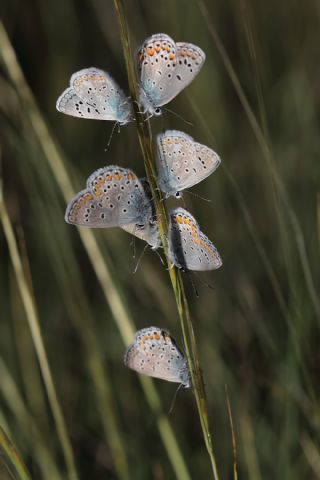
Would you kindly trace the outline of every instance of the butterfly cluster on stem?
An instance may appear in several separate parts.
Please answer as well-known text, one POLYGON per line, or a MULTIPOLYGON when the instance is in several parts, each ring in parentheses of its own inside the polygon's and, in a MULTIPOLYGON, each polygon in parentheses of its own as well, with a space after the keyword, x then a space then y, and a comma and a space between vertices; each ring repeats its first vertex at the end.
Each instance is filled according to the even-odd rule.
MULTIPOLYGON (((85 189, 79 192, 68 204, 65 215, 66 223, 93 228, 104 228, 119 227, 145 241, 154 249, 160 248, 161 244, 154 207, 147 179, 139 178, 131 169, 113 165, 109 165, 96 171, 89 176, 85 189)), ((161 115, 161 108, 172 100, 197 76, 205 61, 205 53, 198 47, 190 43, 174 42, 168 35, 160 33, 147 38, 137 52, 136 64, 139 81, 139 102, 141 109, 151 117, 161 115)), ((201 182, 217 169, 221 161, 217 153, 210 148, 197 142, 188 134, 175 130, 167 130, 157 136, 157 164, 158 184, 165 197, 181 198, 183 191, 201 182)), ((58 111, 79 118, 114 121, 123 126, 134 120, 132 101, 120 88, 110 75, 102 70, 93 67, 80 70, 71 76, 70 85, 58 98, 56 105, 58 111)), ((133 343, 126 352, 125 365, 147 375, 190 386, 189 374, 185 357, 168 332, 157 327, 149 327, 137 332, 133 343)), ((172 264, 185 271, 190 270, 205 271, 219 268, 223 263, 215 246, 201 230, 195 218, 185 209, 179 207, 171 210, 168 234, 169 258, 172 264)))

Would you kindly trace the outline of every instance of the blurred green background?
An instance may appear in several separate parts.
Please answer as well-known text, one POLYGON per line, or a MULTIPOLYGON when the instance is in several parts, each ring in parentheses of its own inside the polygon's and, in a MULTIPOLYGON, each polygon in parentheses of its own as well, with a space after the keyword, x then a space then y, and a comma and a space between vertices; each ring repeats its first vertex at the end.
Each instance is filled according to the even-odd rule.
MULTIPOLYGON (((187 276, 185 282, 200 351, 208 398, 214 446, 221 479, 233 478, 233 451, 225 388, 227 383, 233 417, 239 478, 296 480, 320 478, 319 430, 319 348, 320 302, 319 298, 320 172, 320 7, 318 2, 231 0, 166 0, 156 3, 143 0, 124 2, 133 49, 152 33, 165 32, 178 41, 194 42, 206 52, 207 60, 197 79, 168 106, 192 125, 169 113, 151 121, 154 134, 166 128, 180 129, 219 152, 223 165, 210 177, 192 190, 212 203, 186 193, 181 203, 195 215, 204 232, 214 241, 224 261, 223 269, 193 277, 199 291, 198 299, 187 276), (201 278, 214 287, 206 287, 201 278)), ((113 123, 74 119, 56 112, 55 103, 74 71, 93 65, 108 71, 127 92, 128 88, 118 23, 112 0, 4 1, 1 6, 0 83, 1 170, 5 202, 21 256, 29 295, 34 301, 45 348, 80 479, 165 479, 212 478, 192 392, 180 391, 172 414, 166 419, 176 386, 160 381, 143 383, 143 391, 137 374, 123 367, 123 353, 134 329, 154 325, 166 328, 182 343, 176 308, 167 273, 156 254, 147 249, 136 273, 132 274, 144 244, 136 239, 136 258, 129 234, 117 229, 81 233, 63 221, 67 199, 84 187, 87 176, 100 167, 111 163, 129 167, 141 176, 145 175, 134 123, 120 129, 105 152, 113 123)), ((38 334, 31 336, 19 286, 19 273, 12 267, 6 236, 0 228, 0 286, 0 424, 18 448, 33 479, 68 479, 61 442, 34 346, 38 334)), ((11 478, 3 465, 0 469, 0 480, 11 478)))

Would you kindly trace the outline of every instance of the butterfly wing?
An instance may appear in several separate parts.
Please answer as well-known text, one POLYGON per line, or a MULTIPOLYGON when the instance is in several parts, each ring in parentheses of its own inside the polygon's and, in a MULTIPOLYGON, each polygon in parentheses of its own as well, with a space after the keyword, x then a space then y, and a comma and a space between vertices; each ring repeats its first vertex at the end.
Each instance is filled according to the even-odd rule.
POLYGON ((135 223, 139 225, 143 225, 152 218, 152 205, 142 181, 138 178, 132 170, 116 166, 107 166, 96 171, 87 179, 87 188, 91 190, 100 203, 112 213, 117 226, 121 226, 135 223))
POLYGON ((161 243, 158 228, 156 222, 148 222, 143 225, 133 224, 123 225, 121 228, 129 233, 146 242, 154 249, 159 248, 161 243))
POLYGON ((68 204, 65 215, 65 220, 67 223, 94 228, 105 228, 112 227, 117 225, 117 219, 115 219, 112 212, 95 197, 89 189, 86 189, 79 192, 68 204))
POLYGON ((200 71, 205 61, 206 56, 202 49, 194 44, 182 42, 176 42, 177 56, 177 65, 175 70, 175 74, 172 81, 173 83, 172 90, 176 91, 176 95, 180 92, 187 86, 190 84, 200 71))
POLYGON ((175 42, 166 34, 156 34, 146 39, 138 51, 138 71, 140 78, 140 84, 142 91, 140 95, 140 101, 145 108, 150 109, 161 106, 169 102, 177 94, 171 90, 172 81, 177 64, 177 59, 175 42))
POLYGON ((100 120, 104 120, 104 119, 99 110, 90 105, 84 100, 79 97, 76 93, 73 88, 70 87, 64 91, 58 99, 56 105, 57 110, 65 114, 80 118, 100 120))
POLYGON ((152 218, 152 205, 145 191, 142 183, 136 176, 132 170, 116 166, 107 166, 96 171, 87 179, 87 188, 75 196, 68 205, 65 218, 68 223, 92 227, 109 227, 120 226, 134 223, 142 226, 152 218))
POLYGON ((183 208, 178 208, 171 211, 170 217, 169 236, 169 253, 170 261, 179 268, 186 270, 190 270, 201 271, 217 269, 222 265, 222 260, 216 248, 206 235, 201 232, 198 224, 193 216, 183 208))
POLYGON ((189 386, 189 381, 188 370, 185 357, 176 344, 174 340, 167 331, 156 327, 148 327, 137 332, 133 343, 128 348, 124 358, 124 362, 126 366, 142 374, 172 382, 182 383, 186 386, 189 386))
POLYGON ((159 153, 158 158, 159 182, 161 190, 168 196, 173 195, 180 191, 193 186, 200 182, 210 175, 219 165, 221 161, 218 155, 211 149, 194 141, 192 137, 182 132, 168 129, 165 133, 158 135, 157 140, 159 153))
POLYGON ((57 101, 57 109, 63 113, 82 118, 117 121, 122 124, 129 122, 132 118, 132 108, 130 103, 123 92, 109 74, 103 71, 95 68, 87 68, 73 74, 70 80, 70 88, 64 91, 57 101))
POLYGON ((145 40, 138 52, 138 72, 140 76, 141 91, 140 96, 140 102, 147 111, 154 113, 155 107, 160 107, 168 103, 180 93, 195 77, 199 72, 205 60, 205 54, 200 48, 190 43, 179 42, 176 44, 167 34, 155 34, 145 40))

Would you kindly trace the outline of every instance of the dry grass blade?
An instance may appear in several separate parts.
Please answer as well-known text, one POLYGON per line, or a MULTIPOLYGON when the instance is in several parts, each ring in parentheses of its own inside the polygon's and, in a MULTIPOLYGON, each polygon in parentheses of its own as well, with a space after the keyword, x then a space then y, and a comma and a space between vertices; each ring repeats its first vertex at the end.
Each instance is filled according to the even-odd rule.
POLYGON ((3 198, 2 184, 0 184, 0 216, 4 232, 8 245, 10 255, 22 301, 24 306, 32 337, 49 400, 65 459, 66 464, 68 471, 68 476, 70 480, 76 480, 78 477, 75 465, 72 448, 69 440, 65 423, 51 373, 47 356, 40 329, 39 320, 30 290, 23 269, 22 264, 13 230, 3 198))
POLYGON ((214 26, 211 21, 209 12, 204 0, 197 0, 202 15, 214 43, 221 57, 223 63, 241 103, 259 145, 268 165, 271 180, 273 184, 275 203, 275 208, 279 219, 280 229, 283 239, 284 244, 283 249, 284 254, 287 258, 287 249, 285 245, 286 234, 283 220, 280 215, 280 207, 278 196, 284 207, 293 231, 298 253, 299 253, 302 270, 304 274, 307 287, 314 310, 320 324, 320 303, 313 277, 311 271, 303 233, 299 221, 295 212, 291 206, 289 197, 284 184, 274 165, 272 152, 264 133, 259 124, 242 87, 232 63, 226 50, 214 26))
POLYGON ((320 478, 320 458, 319 447, 309 436, 305 435, 301 440, 301 445, 305 455, 314 473, 315 477, 316 478, 320 478))
MULTIPOLYGON (((5 30, 1 22, 0 27, 0 37, 2 61, 12 82, 15 86, 24 105, 36 137, 42 149, 63 196, 67 203, 74 194, 72 184, 63 160, 36 105, 31 92, 25 80, 5 30)), ((136 330, 133 321, 122 302, 121 295, 112 279, 105 259, 100 250, 94 235, 90 230, 79 229, 79 234, 106 299, 125 345, 130 343, 136 330)), ((190 478, 184 459, 171 426, 166 415, 164 415, 159 397, 151 379, 147 378, 140 378, 141 383, 145 396, 156 419, 161 438, 177 478, 183 480, 189 480, 190 478)))
POLYGON ((15 476, 17 480, 32 480, 19 454, 14 445, 0 425, 0 457, 2 457, 2 462, 8 464, 8 468, 13 467, 16 475, 15 476))
MULTIPOLYGON (((38 465, 41 473, 41 477, 45 480, 61 480, 66 477, 60 472, 55 460, 54 455, 48 444, 47 436, 43 435, 36 423, 33 417, 28 410, 11 373, 8 369, 2 358, 0 356, 1 397, 7 409, 12 415, 22 434, 23 439, 28 441, 32 436, 32 440, 28 446, 28 450, 30 449, 31 455, 34 455, 35 461, 38 465)), ((10 421, 10 430, 0 414, 0 423, 9 435, 11 435, 11 428, 14 428, 14 422, 10 421)))
POLYGON ((225 389, 227 404, 228 415, 230 424, 231 434, 232 439, 233 459, 233 466, 234 480, 238 480, 237 461, 237 452, 236 439, 234 429, 233 419, 231 405, 228 390, 227 384, 226 383, 225 388, 225 389))

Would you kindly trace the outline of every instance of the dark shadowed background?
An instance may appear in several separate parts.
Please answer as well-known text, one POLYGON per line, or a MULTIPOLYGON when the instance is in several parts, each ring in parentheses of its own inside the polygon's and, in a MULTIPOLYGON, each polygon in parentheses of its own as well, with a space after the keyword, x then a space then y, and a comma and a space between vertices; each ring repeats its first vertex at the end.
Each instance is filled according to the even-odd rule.
MULTIPOLYGON (((220 270, 191 277, 199 292, 198 299, 187 275, 185 281, 199 347, 209 403, 214 448, 221 479, 233 478, 233 451, 225 388, 228 384, 237 450, 237 465, 241 478, 295 480, 320 478, 319 429, 319 328, 320 324, 319 271, 320 205, 319 189, 320 159, 320 7, 317 2, 232 0, 167 0, 156 3, 145 0, 124 2, 133 50, 152 33, 165 32, 178 41, 188 41, 200 46, 207 55, 205 66, 191 85, 167 106, 193 125, 168 112, 151 122, 154 135, 166 127, 181 130, 220 153, 223 165, 210 177, 192 190, 212 203, 187 193, 180 204, 192 212, 221 254, 224 264, 220 270)), ((0 104, 1 166, 4 197, 27 278, 29 297, 33 298, 50 367, 81 479, 210 479, 210 471, 192 391, 181 390, 164 431, 160 412, 168 413, 176 385, 155 380, 158 397, 145 399, 154 392, 149 381, 142 390, 137 374, 123 367, 123 354, 134 329, 155 325, 169 329, 181 345, 181 332, 168 274, 157 255, 148 248, 135 275, 133 271, 144 244, 136 239, 134 250, 129 234, 117 228, 80 235, 76 228, 63 222, 67 199, 75 192, 85 187, 85 180, 95 169, 112 163, 131 168, 141 177, 145 174, 134 122, 115 132, 109 150, 105 151, 114 124, 64 116, 55 109, 56 99, 67 86, 72 72, 94 65, 107 71, 128 92, 126 71, 116 14, 111 0, 4 1, 1 6, 3 23, 0 33, 0 104), (178 447, 169 442, 173 433, 178 447)), ((0 424, 18 448, 33 479, 67 479, 63 450, 42 376, 19 287, 19 276, 12 266, 6 237, 0 228, 0 424)), ((4 466, 0 471, 0 480, 11 478, 4 466)))

